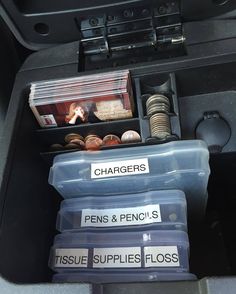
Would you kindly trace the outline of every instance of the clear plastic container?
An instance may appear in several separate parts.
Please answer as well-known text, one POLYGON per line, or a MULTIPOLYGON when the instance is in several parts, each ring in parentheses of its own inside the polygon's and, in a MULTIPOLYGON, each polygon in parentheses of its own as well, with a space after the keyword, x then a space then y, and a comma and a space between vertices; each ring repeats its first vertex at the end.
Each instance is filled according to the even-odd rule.
POLYGON ((141 229, 153 226, 158 229, 168 230, 174 229, 187 231, 186 208, 186 202, 184 193, 182 191, 174 190, 168 190, 166 191, 152 191, 143 193, 120 195, 105 197, 84 197, 76 199, 68 199, 63 201, 57 218, 57 229, 62 232, 65 231, 88 229, 104 229, 108 230, 127 229, 141 229))
POLYGON ((207 199, 207 185, 210 172, 209 163, 209 152, 205 143, 200 140, 191 140, 187 141, 177 141, 164 144, 105 150, 95 152, 81 151, 56 156, 50 171, 49 182, 64 198, 70 198, 82 196, 102 196, 120 194, 126 194, 144 192, 154 190, 161 190, 176 189, 184 191, 187 197, 189 213, 196 216, 201 216, 204 212, 207 199))
POLYGON ((106 274, 107 272, 122 273, 136 273, 141 269, 147 272, 153 271, 164 272, 188 272, 189 268, 188 256, 189 244, 187 233, 182 231, 166 231, 149 230, 145 231, 93 233, 89 232, 69 233, 60 234, 55 237, 54 244, 51 251, 49 264, 52 269, 58 272, 86 272, 100 274, 106 274))
POLYGON ((194 274, 188 273, 163 273, 154 271, 150 272, 140 271, 140 270, 135 273, 126 273, 125 275, 122 273, 114 273, 110 272, 105 275, 99 275, 92 273, 85 272, 75 273, 61 273, 53 275, 53 283, 74 283, 78 282, 87 283, 93 283, 97 284, 102 283, 114 283, 135 282, 170 281, 184 281, 197 280, 197 278, 194 274))

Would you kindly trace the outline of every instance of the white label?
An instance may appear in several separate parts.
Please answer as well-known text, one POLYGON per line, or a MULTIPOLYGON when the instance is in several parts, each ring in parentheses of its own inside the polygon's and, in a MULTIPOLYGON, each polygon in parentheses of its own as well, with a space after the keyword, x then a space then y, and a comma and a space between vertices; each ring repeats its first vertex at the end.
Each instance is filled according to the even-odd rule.
POLYGON ((41 115, 40 117, 43 125, 45 126, 49 126, 49 127, 51 126, 55 127, 53 126, 57 126, 57 123, 53 115, 51 114, 47 114, 49 115, 41 115))
POLYGON ((156 204, 157 205, 151 205, 136 207, 125 208, 111 209, 83 209, 81 217, 81 227, 105 227, 126 226, 141 225, 145 224, 156 223, 161 222, 161 218, 160 205, 156 204))
POLYGON ((149 165, 147 157, 142 159, 137 159, 122 161, 113 162, 101 163, 92 163, 91 166, 91 178, 99 178, 114 177, 130 175, 142 174, 146 174, 149 173, 149 165))
POLYGON ((179 255, 178 251, 177 246, 152 246, 148 247, 144 247, 144 266, 147 267, 176 267, 180 266, 179 259, 179 255))
POLYGON ((116 248, 94 248, 93 259, 93 268, 140 268, 141 266, 141 248, 139 247, 120 247, 116 248))
POLYGON ((57 267, 64 267, 69 268, 67 267, 76 268, 86 268, 88 264, 88 249, 83 249, 79 248, 75 249, 74 248, 70 249, 71 248, 68 248, 64 249, 56 249, 55 252, 54 266, 57 267))

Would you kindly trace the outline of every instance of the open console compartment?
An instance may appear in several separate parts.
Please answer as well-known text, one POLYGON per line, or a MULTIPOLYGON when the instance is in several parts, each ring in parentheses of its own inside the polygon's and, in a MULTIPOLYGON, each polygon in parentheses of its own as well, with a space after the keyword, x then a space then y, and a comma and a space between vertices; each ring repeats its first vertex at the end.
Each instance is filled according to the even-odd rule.
MULTIPOLYGON (((1 188, 0 193, 0 212, 1 222, 0 245, 0 274, 10 282, 30 284, 51 282, 53 273, 48 266, 49 251, 57 232, 55 228, 57 214, 62 198, 48 183, 49 168, 55 155, 69 151, 49 152, 49 146, 54 143, 63 143, 66 133, 77 132, 85 136, 92 130, 102 137, 111 132, 120 136, 126 130, 133 129, 141 135, 141 143, 119 146, 114 148, 128 147, 131 152, 132 147, 166 143, 149 140, 150 131, 146 108, 146 102, 149 96, 158 93, 166 95, 171 103, 170 113, 172 140, 186 140, 198 138, 197 127, 207 119, 223 120, 227 126, 227 135, 222 141, 222 132, 216 132, 212 141, 220 148, 211 148, 211 175, 208 188, 209 200, 204 221, 196 224, 190 220, 188 231, 190 239, 190 272, 196 274, 199 279, 209 276, 236 276, 236 257, 234 247, 236 230, 234 225, 236 204, 234 195, 235 183, 236 140, 235 101, 235 56, 236 48, 234 38, 236 34, 232 28, 227 39, 221 42, 222 34, 218 28, 220 21, 209 22, 209 31, 203 22, 182 24, 177 11, 172 14, 173 18, 156 15, 157 29, 174 35, 174 50, 167 50, 170 44, 164 44, 157 48, 152 44, 156 33, 147 35, 146 43, 138 44, 140 33, 144 29, 153 29, 150 19, 139 22, 132 20, 131 24, 140 30, 131 40, 135 46, 141 45, 133 51, 127 50, 129 36, 126 31, 130 30, 129 21, 121 24, 108 23, 99 24, 103 19, 96 18, 104 8, 98 7, 91 20, 85 17, 82 28, 78 26, 80 18, 88 4, 81 4, 81 10, 75 9, 74 1, 70 2, 70 13, 64 13, 65 1, 57 5, 57 12, 53 16, 47 13, 55 10, 53 4, 36 1, 33 7, 29 0, 11 2, 3 0, 1 4, 10 11, 14 11, 14 25, 5 14, 5 19, 15 32, 17 24, 23 24, 20 39, 28 48, 38 48, 48 47, 55 43, 78 39, 78 34, 84 33, 83 42, 76 42, 39 52, 30 56, 17 76, 6 120, 6 127, 1 140, 2 159, 0 163, 1 188), (86 74, 89 70, 106 71, 125 66, 131 70, 136 107, 133 119, 89 125, 65 127, 50 129, 40 129, 28 105, 29 86, 31 82, 49 79, 63 78, 86 74), (187 36, 186 44, 183 44, 184 38, 176 38, 183 29, 187 36), (201 36, 195 33, 200 31, 202 26, 207 32, 201 36), (97 35, 96 43, 88 39, 97 35), (101 56, 94 53, 100 50, 105 53, 101 56), (118 30, 124 35, 117 39, 118 30), (107 48, 106 38, 112 39, 107 48), (99 36, 107 28, 107 34, 99 36), (171 21, 160 22, 160 18, 171 21), (64 26, 65 20, 70 25, 64 26), (206 41, 215 39, 213 43, 206 41)), ((161 289, 163 284, 153 283, 138 284, 127 285, 126 291, 136 288, 148 293, 153 285, 161 289)), ((205 1, 204 7, 218 7, 226 3, 226 7, 234 7, 231 1, 210 1, 205 1)), ((120 3, 123 18, 130 17, 129 11, 125 10, 128 0, 120 3)), ((185 283, 179 282, 176 288, 179 292, 186 288, 185 283)), ((106 289, 112 291, 112 287, 123 290, 121 285, 108 285, 106 289)), ((148 13, 142 9, 145 1, 140 1, 141 5, 137 13, 148 13)), ((185 17, 191 19, 192 9, 187 4, 188 12, 185 17)), ((170 41, 170 39, 161 38, 154 42, 170 41)), ((201 132, 199 134, 207 140, 208 136, 201 132)), ((231 20, 226 23, 233 28, 231 20)), ((157 1, 158 5, 162 6, 162 1, 157 1)), ((106 18, 110 17, 107 9, 106 18)), ((171 282, 167 287, 173 288, 171 282)), ((190 285, 198 285, 196 281, 190 285)), ((181 10, 186 10, 186 4, 181 10)), ((102 5, 109 2, 103 1, 102 5)))
MULTIPOLYGON (((222 65, 218 65, 193 69, 180 70, 174 69, 163 74, 157 71, 153 73, 138 74, 135 69, 131 69, 131 74, 135 91, 136 112, 134 119, 113 122, 88 125, 47 129, 40 129, 28 105, 28 89, 30 82, 45 79, 63 78, 76 75, 75 67, 72 65, 23 71, 18 74, 6 122, 8 128, 3 136, 3 140, 7 156, 1 167, 4 171, 4 176, 1 188, 1 226, 0 255, 1 259, 0 272, 8 281, 25 283, 48 282, 52 279, 52 272, 48 267, 48 255, 56 232, 55 227, 56 217, 62 197, 48 184, 48 174, 51 161, 55 154, 48 153, 48 146, 53 142, 62 140, 67 132, 78 131, 84 134, 93 127, 102 135, 118 129, 122 131, 132 128, 140 132, 142 139, 140 145, 151 144, 144 141, 149 136, 147 123, 145 127, 145 105, 143 95, 155 92, 160 92, 170 96, 172 117, 178 122, 172 124, 179 141, 182 137, 187 140, 184 121, 187 115, 195 112, 195 104, 188 104, 188 113, 184 109, 185 105, 181 100, 198 99, 193 89, 202 89, 207 95, 213 92, 217 96, 219 89, 234 92, 233 76, 227 89, 220 88, 220 81, 216 80, 217 87, 211 87, 206 83, 207 88, 202 85, 196 86, 197 79, 190 79, 191 74, 200 71, 204 74, 210 72, 220 79, 219 68, 233 71, 234 63, 222 65), (180 119, 182 125, 178 124, 180 119)), ((231 244, 234 228, 232 221, 235 204, 233 200, 233 193, 234 181, 231 172, 233 168, 232 161, 235 157, 235 153, 228 153, 223 148, 222 153, 212 156, 211 161, 212 174, 209 185, 209 201, 205 221, 196 225, 190 222, 189 228, 191 256, 190 261, 190 271, 200 278, 213 275, 224 275, 235 274, 235 255, 231 244), (222 185, 227 185, 227 195, 222 196, 222 185)), ((226 119, 222 105, 211 100, 208 110, 216 110, 226 119)), ((236 127, 232 121, 228 121, 233 134, 236 127)), ((231 112, 233 118, 233 108, 231 112)))

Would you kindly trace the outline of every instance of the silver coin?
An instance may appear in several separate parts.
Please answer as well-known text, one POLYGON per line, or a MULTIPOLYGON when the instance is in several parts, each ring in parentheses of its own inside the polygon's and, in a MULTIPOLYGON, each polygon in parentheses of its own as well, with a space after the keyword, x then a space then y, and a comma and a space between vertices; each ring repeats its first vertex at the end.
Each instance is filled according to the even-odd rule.
POLYGON ((156 113, 150 117, 150 122, 149 120, 150 126, 151 137, 156 137, 160 139, 163 139, 171 135, 171 130, 169 117, 167 114, 163 113, 156 113))
POLYGON ((161 94, 156 94, 149 97, 146 102, 146 111, 148 116, 152 115, 159 112, 169 113, 170 109, 170 103, 169 98, 161 94))
POLYGON ((140 142, 141 140, 141 138, 139 134, 138 133, 138 132, 131 130, 129 130, 122 134, 121 138, 121 142, 124 143, 131 143, 140 142))

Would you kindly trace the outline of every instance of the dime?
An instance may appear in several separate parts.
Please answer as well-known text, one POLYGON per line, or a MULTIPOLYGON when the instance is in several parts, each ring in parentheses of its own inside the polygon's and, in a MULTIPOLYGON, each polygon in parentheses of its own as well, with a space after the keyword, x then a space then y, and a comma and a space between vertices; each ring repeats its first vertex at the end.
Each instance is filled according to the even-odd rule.
POLYGON ((167 114, 163 113, 156 113, 150 117, 150 129, 151 135, 152 137, 156 137, 160 139, 164 139, 169 136, 171 135, 171 130, 169 117, 167 114))
POLYGON ((146 102, 146 111, 148 116, 152 115, 156 113, 169 113, 170 109, 170 103, 169 98, 163 95, 159 94, 156 94, 149 97, 146 102))
POLYGON ((125 134, 124 132, 121 138, 121 142, 124 143, 133 143, 140 142, 141 140, 141 138, 139 134, 138 133, 138 132, 132 130, 128 130, 130 131, 126 131, 125 134))

